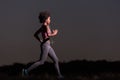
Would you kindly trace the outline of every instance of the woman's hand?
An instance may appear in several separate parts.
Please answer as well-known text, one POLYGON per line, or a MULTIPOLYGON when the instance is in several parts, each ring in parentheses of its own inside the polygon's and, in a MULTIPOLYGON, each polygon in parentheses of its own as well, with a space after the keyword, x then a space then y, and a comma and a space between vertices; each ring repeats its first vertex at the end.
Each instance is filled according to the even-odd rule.
POLYGON ((51 31, 54 33, 52 34, 57 35, 58 31, 57 29, 51 31))
POLYGON ((40 41, 38 42, 42 43, 44 41, 40 39, 40 41))

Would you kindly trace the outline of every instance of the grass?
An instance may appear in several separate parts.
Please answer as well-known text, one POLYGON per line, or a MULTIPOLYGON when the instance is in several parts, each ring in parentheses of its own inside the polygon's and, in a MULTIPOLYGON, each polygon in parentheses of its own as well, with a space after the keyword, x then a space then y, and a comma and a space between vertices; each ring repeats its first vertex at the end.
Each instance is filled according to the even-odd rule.
POLYGON ((120 80, 120 74, 118 73, 105 73, 97 74, 93 74, 89 75, 91 74, 81 75, 71 75, 73 74, 69 75, 64 75, 65 78, 63 79, 56 79, 58 78, 54 75, 52 75, 45 73, 47 74, 37 75, 33 75, 33 74, 29 76, 24 76, 24 77, 20 75, 13 76, 2 74, 0 74, 0 80, 120 80))

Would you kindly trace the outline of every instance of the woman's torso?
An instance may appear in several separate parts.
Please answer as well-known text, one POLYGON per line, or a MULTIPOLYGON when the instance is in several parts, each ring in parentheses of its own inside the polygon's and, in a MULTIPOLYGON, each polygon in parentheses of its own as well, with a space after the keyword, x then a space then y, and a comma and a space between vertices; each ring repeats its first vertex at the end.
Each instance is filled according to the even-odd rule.
POLYGON ((46 41, 50 43, 50 37, 48 35, 46 26, 42 25, 41 29, 42 29, 41 33, 42 35, 43 43, 45 41, 46 43, 46 41))

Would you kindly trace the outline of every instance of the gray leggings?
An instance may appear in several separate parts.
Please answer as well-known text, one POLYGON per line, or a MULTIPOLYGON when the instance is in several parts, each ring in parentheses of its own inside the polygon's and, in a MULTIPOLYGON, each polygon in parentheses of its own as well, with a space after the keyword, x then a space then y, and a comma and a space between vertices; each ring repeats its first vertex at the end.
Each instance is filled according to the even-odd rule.
POLYGON ((58 62, 58 59, 53 49, 48 41, 44 42, 46 43, 41 44, 41 51, 40 60, 36 62, 27 69, 28 71, 28 72, 37 67, 40 65, 43 65, 45 61, 47 58, 48 55, 53 61, 58 74, 59 75, 61 75, 58 62))

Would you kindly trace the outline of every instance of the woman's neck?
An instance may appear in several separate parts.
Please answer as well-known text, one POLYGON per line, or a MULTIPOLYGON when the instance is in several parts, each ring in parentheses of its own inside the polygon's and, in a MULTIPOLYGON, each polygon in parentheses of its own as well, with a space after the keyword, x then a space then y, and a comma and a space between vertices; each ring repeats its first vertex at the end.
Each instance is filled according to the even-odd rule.
POLYGON ((46 23, 46 22, 44 23, 43 24, 43 25, 48 26, 50 25, 46 23))

